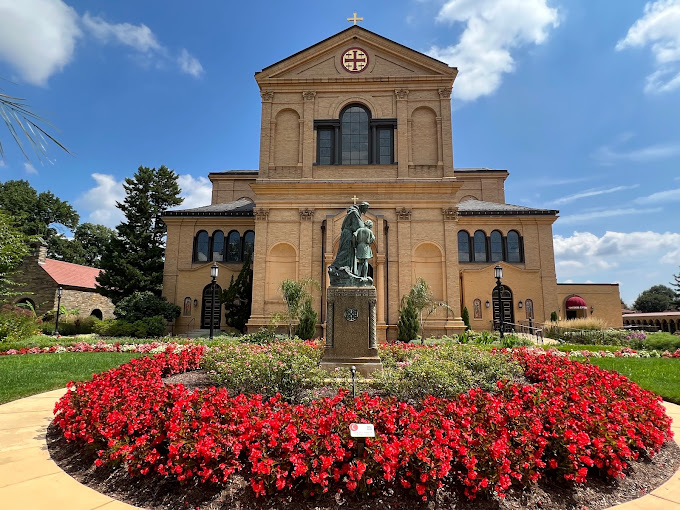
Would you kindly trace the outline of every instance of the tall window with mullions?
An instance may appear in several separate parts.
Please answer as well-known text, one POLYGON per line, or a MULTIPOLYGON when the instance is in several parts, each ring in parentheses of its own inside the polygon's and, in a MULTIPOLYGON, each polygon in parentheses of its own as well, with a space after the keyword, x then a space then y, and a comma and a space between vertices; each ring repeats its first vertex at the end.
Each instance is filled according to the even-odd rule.
POLYGON ((341 120, 342 146, 341 162, 345 165, 369 164, 369 117, 367 111, 363 108, 359 106, 351 106, 344 111, 341 120))

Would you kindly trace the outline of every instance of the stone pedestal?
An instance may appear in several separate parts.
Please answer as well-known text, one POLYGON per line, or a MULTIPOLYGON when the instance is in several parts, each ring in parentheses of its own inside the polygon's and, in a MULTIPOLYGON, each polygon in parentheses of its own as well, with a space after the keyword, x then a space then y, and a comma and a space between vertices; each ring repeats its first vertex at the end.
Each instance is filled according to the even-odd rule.
POLYGON ((354 365, 361 374, 366 376, 376 370, 382 370, 382 364, 378 355, 376 325, 377 321, 377 295, 375 287, 336 287, 332 286, 327 289, 327 307, 326 344, 321 363, 321 367, 331 371, 337 368, 348 368, 354 365))

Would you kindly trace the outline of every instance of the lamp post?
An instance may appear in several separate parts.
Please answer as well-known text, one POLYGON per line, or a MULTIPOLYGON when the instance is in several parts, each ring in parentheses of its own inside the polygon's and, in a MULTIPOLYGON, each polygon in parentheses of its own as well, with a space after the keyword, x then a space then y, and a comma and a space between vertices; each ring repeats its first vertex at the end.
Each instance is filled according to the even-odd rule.
POLYGON ((502 285, 501 281, 502 277, 503 269, 501 265, 497 265, 494 269, 494 275, 497 281, 496 286, 498 301, 499 327, 500 338, 504 338, 503 324, 504 322, 503 312, 501 298, 501 289, 502 285))
POLYGON ((63 294, 63 289, 60 285, 57 290, 57 296, 58 300, 57 307, 57 312, 56 316, 55 325, 54 335, 57 336, 59 335, 58 329, 60 314, 60 306, 61 298, 63 294))
POLYGON ((218 274, 218 266, 215 261, 211 267, 210 272, 212 280, 212 287, 211 292, 212 300, 211 298, 210 317, 210 335, 209 337, 212 342, 214 334, 214 326, 215 304, 215 287, 216 281, 218 274))

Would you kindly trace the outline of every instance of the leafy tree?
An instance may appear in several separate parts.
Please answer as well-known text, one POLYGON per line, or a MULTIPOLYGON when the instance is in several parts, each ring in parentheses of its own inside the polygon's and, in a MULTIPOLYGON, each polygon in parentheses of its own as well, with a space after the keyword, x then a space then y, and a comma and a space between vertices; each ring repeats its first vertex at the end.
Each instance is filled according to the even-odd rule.
POLYGON ((467 308, 468 307, 464 307, 461 316, 462 314, 462 319, 464 323, 466 326, 466 330, 467 330, 471 329, 470 322, 469 312, 467 308))
POLYGON ((17 294, 11 290, 16 284, 12 279, 12 275, 25 256, 29 254, 29 237, 14 226, 13 218, 3 211, 0 211, 0 296, 4 297, 17 294))
POLYGON ((0 207, 15 218, 19 230, 30 236, 40 236, 47 242, 58 233, 53 224, 60 224, 70 229, 75 229, 79 221, 79 216, 73 207, 66 202, 61 200, 50 191, 38 193, 27 180, 10 180, 0 184, 0 207))
POLYGON ((633 308, 638 311, 646 313, 653 312, 661 312, 669 310, 673 305, 675 297, 675 292, 669 287, 662 285, 655 285, 641 293, 633 304, 633 308))
POLYGON ((225 321, 228 326, 233 327, 243 333, 245 332, 247 322, 251 315, 252 295, 252 284, 253 272, 250 261, 250 257, 246 257, 243 266, 236 279, 232 276, 229 287, 220 294, 220 301, 224 304, 225 310, 225 321))
MULTIPOLYGON (((40 124, 50 124, 45 119, 30 110, 24 99, 0 93, 0 116, 4 121, 9 132, 16 143, 26 158, 30 160, 19 134, 21 131, 29 144, 40 160, 47 159, 46 154, 46 149, 47 141, 50 140, 67 153, 70 153, 67 148, 42 128, 40 124)), ((0 139, 0 158, 4 158, 4 148, 0 139)))
POLYGON ((115 231, 103 225, 90 223, 84 223, 75 228, 73 239, 68 239, 62 235, 58 235, 51 237, 48 245, 48 255, 53 258, 64 261, 94 267, 100 267, 100 263, 102 255, 115 235, 115 231))
POLYGON ((289 336, 291 339, 293 335, 293 322, 300 319, 301 313, 306 301, 312 297, 306 288, 309 287, 320 289, 319 283, 313 279, 305 279, 297 281, 287 279, 282 281, 280 288, 288 311, 282 317, 288 322, 289 336))
POLYGON ((164 297, 160 297, 148 291, 143 292, 136 292, 120 300, 117 304, 114 310, 114 316, 118 319, 134 322, 151 317, 160 316, 166 320, 171 321, 178 317, 181 312, 181 308, 173 303, 169 303, 164 297))
POLYGON ((421 343, 424 343, 424 323, 435 311, 442 307, 452 312, 450 307, 445 302, 437 301, 433 298, 428 283, 422 278, 418 278, 415 285, 411 289, 407 295, 403 296, 401 306, 401 310, 403 310, 408 314, 405 318, 405 327, 404 334, 413 334, 410 330, 411 326, 413 310, 415 310, 418 323, 418 329, 413 336, 407 340, 403 340, 399 337, 401 341, 409 341, 417 337, 418 331, 421 331, 421 343))
POLYGON ((104 270, 97 278, 100 293, 108 297, 115 303, 137 291, 149 291, 160 296, 162 287, 163 272, 164 240, 168 228, 159 216, 168 208, 180 205, 183 199, 179 197, 178 174, 164 166, 157 169, 140 166, 132 178, 126 178, 123 186, 126 193, 124 201, 115 205, 125 214, 125 220, 116 227, 117 232, 102 255, 100 266, 104 270))

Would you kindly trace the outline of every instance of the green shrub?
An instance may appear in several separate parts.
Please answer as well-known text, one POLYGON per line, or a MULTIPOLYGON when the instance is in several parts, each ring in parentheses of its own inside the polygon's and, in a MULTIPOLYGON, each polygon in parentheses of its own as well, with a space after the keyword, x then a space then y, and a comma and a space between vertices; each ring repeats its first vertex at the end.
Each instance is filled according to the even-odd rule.
POLYGON ((559 318, 557 313, 556 311, 552 311, 550 315, 550 321, 553 322, 558 322, 559 318))
POLYGON ((312 307, 311 299, 307 299, 304 304, 300 315, 299 324, 296 331, 296 335, 303 340, 308 340, 314 337, 316 332, 316 326, 318 314, 312 307))
MULTIPOLYGON (((81 334, 90 334, 95 332, 95 324, 100 321, 95 317, 91 316, 85 317, 78 317, 69 316, 65 317, 60 317, 58 333, 63 336, 69 336, 81 334)), ((42 323, 42 332, 45 334, 53 334, 55 327, 55 320, 42 323)))
POLYGON ((40 321, 31 310, 6 304, 0 307, 0 341, 14 342, 24 340, 38 332, 40 321))
POLYGON ((417 339, 420 327, 418 316, 418 310, 408 302, 400 310, 400 314, 398 322, 398 340, 402 342, 409 342, 412 340, 417 339))
POLYGON ((262 328, 258 331, 253 333, 249 333, 244 335, 239 338, 239 341, 243 343, 260 344, 268 344, 274 342, 288 339, 288 335, 282 335, 276 334, 274 328, 262 328))
POLYGON ((431 395, 441 398, 453 398, 461 393, 473 388, 481 388, 487 391, 495 391, 497 380, 522 380, 523 371, 519 364, 511 360, 509 356, 489 353, 475 348, 453 345, 442 345, 435 348, 419 349, 405 360, 395 364, 387 363, 382 372, 375 373, 372 385, 383 394, 392 395, 403 401, 417 401, 431 395))
POLYGON ((463 321, 466 326, 466 330, 468 330, 471 328, 470 323, 470 319, 469 312, 467 308, 468 307, 464 307, 461 315, 463 321))
POLYGON ((108 337, 134 337, 138 338, 159 337, 164 336, 166 331, 166 322, 164 317, 158 316, 153 317, 149 317, 133 322, 124 320, 110 319, 95 322, 93 326, 94 332, 101 336, 108 337))
POLYGON ((663 351, 667 350, 673 352, 679 348, 680 348, 680 337, 666 332, 657 332, 648 334, 647 338, 643 340, 631 340, 631 347, 635 349, 656 350, 663 351))
POLYGON ((149 291, 144 292, 136 292, 131 295, 120 300, 115 307, 114 314, 117 319, 134 322, 146 319, 151 317, 160 316, 167 321, 172 321, 180 315, 181 311, 180 307, 167 301, 164 297, 157 296, 149 291))

